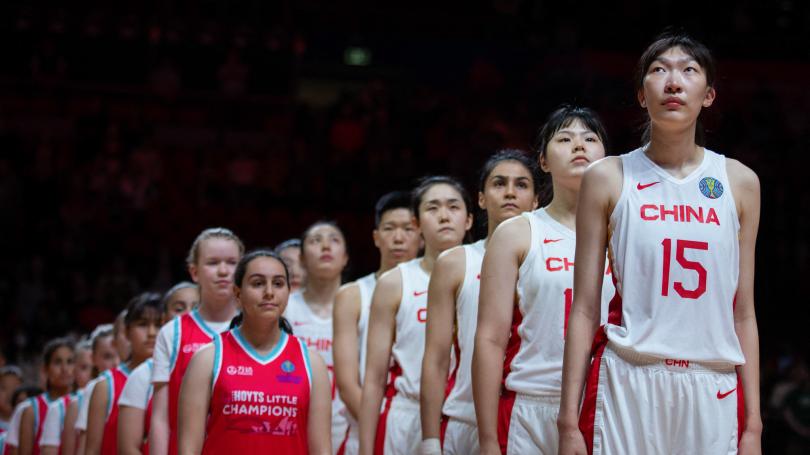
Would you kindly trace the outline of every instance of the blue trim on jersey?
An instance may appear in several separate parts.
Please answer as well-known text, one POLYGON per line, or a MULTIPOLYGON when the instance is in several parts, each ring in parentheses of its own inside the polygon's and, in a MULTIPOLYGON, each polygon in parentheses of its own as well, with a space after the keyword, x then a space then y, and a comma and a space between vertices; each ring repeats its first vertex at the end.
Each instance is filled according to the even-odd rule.
POLYGON ((1 454, 5 453, 5 449, 7 434, 9 433, 5 432, 2 432, 4 433, 0 433, 0 454, 1 454))
MULTIPOLYGON (((34 418, 34 431, 36 434, 36 429, 38 428, 40 415, 39 414, 39 409, 37 401, 37 397, 31 397, 33 398, 29 398, 33 410, 34 418)), ((47 393, 47 392, 43 394, 44 395, 48 394, 47 393)))
MULTIPOLYGON (((146 396, 144 404, 144 409, 148 408, 148 403, 153 393, 153 385, 150 379, 150 381, 147 390, 146 396)), ((151 358, 146 361, 146 367, 149 371, 149 377, 151 378, 153 372, 154 366, 153 358, 152 360, 151 358)))
POLYGON ((131 373, 132 370, 130 369, 126 363, 122 362, 119 366, 118 368, 124 375, 128 377, 131 373))
POLYGON ((265 356, 260 355, 244 338, 241 333, 240 328, 236 327, 231 331, 236 341, 249 356, 259 364, 266 365, 276 358, 282 351, 288 339, 288 335, 284 330, 280 330, 281 334, 279 340, 271 351, 265 356))
POLYGON ((211 391, 213 395, 214 386, 218 378, 221 369, 222 351, 222 342, 221 335, 216 335, 213 340, 214 348, 213 373, 211 383, 211 391))
POLYGON ((310 389, 311 391, 313 385, 312 378, 312 372, 310 360, 309 351, 305 341, 299 338, 298 340, 302 351, 302 355, 305 362, 305 366, 309 381, 310 389))
POLYGON ((179 350, 180 334, 180 327, 181 329, 180 321, 181 317, 177 316, 172 321, 174 327, 172 345, 172 350, 169 361, 170 363, 170 367, 169 372, 173 371, 177 358, 179 350))
POLYGON ((61 399, 58 405, 60 422, 60 434, 64 428, 65 416, 65 402, 61 399))
POLYGON ((190 312, 192 318, 197 324, 209 337, 213 338, 217 336, 218 334, 210 328, 202 318, 199 313, 198 309, 195 309, 190 312))
POLYGON ((103 375, 107 382, 107 388, 108 386, 107 395, 108 402, 106 406, 106 410, 105 421, 110 416, 112 408, 114 391, 114 378, 112 373, 109 369, 103 373, 103 375))

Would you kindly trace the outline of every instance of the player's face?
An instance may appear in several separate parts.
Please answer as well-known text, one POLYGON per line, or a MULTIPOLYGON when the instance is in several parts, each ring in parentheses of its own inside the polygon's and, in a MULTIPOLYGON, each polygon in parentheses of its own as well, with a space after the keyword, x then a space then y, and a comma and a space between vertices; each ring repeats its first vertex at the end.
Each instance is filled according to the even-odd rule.
POLYGON ((11 397, 15 389, 21 386, 22 382, 18 376, 11 374, 6 374, 0 378, 0 413, 5 416, 10 414, 13 410, 11 402, 11 397))
POLYGON ((398 263, 413 259, 418 253, 420 242, 419 230, 414 221, 412 211, 406 208, 396 208, 383 212, 378 228, 373 231, 374 244, 379 249, 384 262, 398 263))
POLYGON ((240 257, 240 252, 237 243, 229 238, 213 237, 202 241, 199 246, 197 263, 189 267, 192 280, 200 285, 200 295, 205 296, 210 296, 220 299, 232 298, 233 274, 240 257))
POLYGON ((290 274, 290 287, 293 292, 303 285, 306 277, 306 272, 303 267, 301 261, 301 251, 300 247, 293 246, 284 249, 279 252, 279 254, 286 265, 290 274))
POLYGON ((62 388, 70 387, 74 381, 74 350, 64 346, 56 349, 51 357, 50 361, 46 366, 46 375, 51 386, 62 388))
POLYGON ((530 171, 523 165, 516 161, 509 160, 498 163, 491 171, 484 184, 484 191, 479 193, 479 207, 487 212, 489 224, 495 225, 522 212, 536 209, 538 202, 536 193, 535 195, 533 178, 530 171))
POLYGON ((643 86, 638 95, 639 103, 646 108, 653 124, 665 127, 681 127, 694 123, 703 107, 708 107, 712 104, 716 94, 712 87, 708 87, 706 76, 703 69, 697 61, 679 47, 673 47, 661 54, 648 68, 643 80, 643 86))
POLYGON ((325 224, 312 227, 303 241, 303 263, 309 277, 316 276, 328 279, 339 277, 348 260, 345 240, 341 232, 333 226, 325 224))
POLYGON ((83 388, 88 383, 92 376, 92 369, 93 365, 92 358, 92 352, 86 349, 76 350, 75 365, 74 367, 75 371, 75 381, 78 388, 83 388))
POLYGON ((119 356, 114 346, 113 337, 110 335, 98 338, 95 343, 95 347, 93 351, 93 364, 99 373, 115 367, 120 361, 119 356))
POLYGON ((248 264, 240 287, 235 287, 234 292, 244 315, 245 321, 266 318, 278 320, 285 310, 290 292, 283 264, 274 258, 268 257, 257 257, 248 264))
POLYGON ((167 321, 175 317, 188 312, 199 302, 199 292, 197 288, 191 287, 186 287, 175 291, 169 299, 166 305, 166 311, 165 320, 167 321))
POLYGON ((461 244, 467 231, 471 226, 473 217, 469 214, 462 196, 455 188, 447 184, 440 183, 432 186, 425 192, 419 205, 419 223, 426 245, 437 251, 442 251, 461 244))
POLYGON ((585 171, 589 164, 605 156, 604 144, 598 135, 586 127, 582 120, 576 119, 567 126, 562 127, 553 135, 546 148, 545 154, 541 156, 540 166, 543 171, 551 174, 554 181, 560 183, 573 182, 577 188, 585 171))
POLYGON ((151 357, 153 353, 157 335, 160 327, 160 315, 153 310, 146 310, 141 318, 132 322, 127 328, 127 337, 131 346, 132 357, 138 361, 142 361, 151 357))

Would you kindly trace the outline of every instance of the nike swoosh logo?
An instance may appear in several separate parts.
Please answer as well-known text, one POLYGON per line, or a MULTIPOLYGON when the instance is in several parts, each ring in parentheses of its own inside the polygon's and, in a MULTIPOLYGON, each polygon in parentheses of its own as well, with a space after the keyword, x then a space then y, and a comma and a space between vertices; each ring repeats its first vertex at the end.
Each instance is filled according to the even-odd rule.
POLYGON ((545 238, 543 242, 545 244, 557 242, 562 240, 561 238, 559 239, 551 239, 545 238))
POLYGON ((427 293, 428 292, 427 290, 419 292, 420 291, 414 291, 413 293, 414 297, 418 297, 427 293))
POLYGON ((717 395, 717 399, 720 400, 724 399, 726 397, 732 393, 736 390, 736 387, 724 393, 721 393, 718 389, 717 395))
POLYGON ((656 182, 649 183, 647 184, 643 184, 639 182, 637 185, 637 189, 640 190, 642 190, 654 185, 660 183, 660 181, 656 181, 656 182))
POLYGON ((306 322, 302 322, 294 321, 293 324, 293 326, 300 326, 308 324, 306 322))
POLYGON ((479 280, 480 280, 481 276, 480 273, 478 273, 476 279, 479 280))

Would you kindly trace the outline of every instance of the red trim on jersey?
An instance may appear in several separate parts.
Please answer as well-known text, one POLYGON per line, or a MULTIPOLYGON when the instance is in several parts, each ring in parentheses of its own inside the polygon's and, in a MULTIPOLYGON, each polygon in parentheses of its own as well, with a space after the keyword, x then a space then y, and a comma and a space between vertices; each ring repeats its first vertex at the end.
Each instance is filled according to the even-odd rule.
POLYGON ((453 370, 448 379, 446 387, 444 397, 445 402, 455 386, 458 371, 460 363, 460 348, 458 342, 458 338, 455 338, 453 345, 453 351, 456 360, 456 364, 453 370))
POLYGON ((50 404, 47 399, 47 392, 36 396, 33 405, 37 405, 37 412, 40 419, 36 423, 35 433, 32 450, 32 455, 39 455, 41 450, 39 443, 44 427, 44 423, 48 413, 49 405, 50 404))
POLYGON ((350 425, 346 430, 346 434, 343 440, 336 453, 336 455, 345 455, 346 448, 350 433, 351 427, 350 425))
POLYGON ((742 385, 742 380, 738 371, 737 373, 737 386, 736 390, 737 398, 738 441, 737 445, 739 449, 739 446, 741 437, 744 430, 745 422, 745 412, 744 393, 742 385))
POLYGON ((608 341, 604 331, 604 327, 600 327, 593 342, 593 358, 586 381, 585 394, 580 415, 579 424, 579 428, 583 436, 587 449, 589 455, 593 453, 593 447, 596 401, 598 388, 601 360, 603 353, 608 341))
POLYGON ((511 365, 521 346, 521 338, 518 332, 518 328, 522 323, 523 316, 517 303, 514 303, 512 322, 510 330, 510 336, 505 349, 502 382, 502 390, 505 390, 505 383, 506 379, 511 372, 511 365))
POLYGON ((502 454, 507 455, 508 437, 511 424, 511 418, 516 396, 515 392, 504 389, 498 403, 498 425, 497 429, 499 446, 502 454))
POLYGON ((110 376, 112 379, 112 385, 108 382, 107 387, 112 389, 112 403, 108 405, 110 408, 110 412, 104 425, 103 432, 101 450, 101 455, 115 455, 117 451, 118 417, 119 413, 118 401, 128 378, 128 374, 119 367, 112 370, 110 376))
POLYGON ((394 384, 396 379, 403 374, 400 366, 395 363, 391 368, 389 374, 389 382, 386 388, 384 397, 385 401, 384 409, 380 415, 376 432, 374 454, 377 455, 383 455, 386 433, 387 418, 391 407, 392 401, 397 392, 394 384))
POLYGON ((445 437, 446 432, 449 421, 449 417, 445 415, 442 415, 442 417, 440 427, 440 444, 442 448, 443 448, 445 437))
POLYGON ((622 321, 622 298, 618 291, 617 281, 616 274, 612 274, 611 277, 614 287, 614 295, 609 303, 609 307, 608 318, 607 323, 615 325, 621 325, 622 321))

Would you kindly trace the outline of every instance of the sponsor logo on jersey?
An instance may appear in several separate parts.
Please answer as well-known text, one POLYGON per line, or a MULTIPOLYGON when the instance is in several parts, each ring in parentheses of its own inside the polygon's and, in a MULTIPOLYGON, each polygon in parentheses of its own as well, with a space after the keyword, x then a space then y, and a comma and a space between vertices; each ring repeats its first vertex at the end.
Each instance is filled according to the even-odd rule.
POLYGON ((723 195, 723 186, 720 181, 712 177, 705 177, 699 181, 699 188, 702 194, 706 197, 710 199, 716 199, 723 195))
POLYGON ((673 366, 677 367, 688 368, 689 366, 689 362, 688 360, 676 359, 665 359, 664 363, 668 366, 673 366))
POLYGON ((296 368, 293 362, 286 360, 281 364, 280 368, 283 373, 276 376, 277 380, 282 383, 299 384, 302 380, 301 376, 292 374, 296 368))
POLYGON ((717 399, 720 400, 724 399, 725 398, 736 390, 736 387, 734 387, 734 388, 728 391, 723 393, 719 390, 717 392, 717 399))
POLYGON ((661 182, 660 181, 656 181, 654 182, 643 184, 640 182, 637 183, 637 190, 639 190, 640 191, 657 184, 661 182))
POLYGON ((253 371, 252 367, 248 366, 241 366, 228 365, 225 372, 229 375, 248 376, 253 376, 253 371))
POLYGON ((558 242, 562 240, 562 238, 556 239, 552 239, 544 238, 543 243, 546 244, 551 243, 558 242))
POLYGON ((714 224, 720 226, 719 219, 715 209, 711 207, 706 210, 702 207, 694 207, 690 205, 675 205, 668 207, 664 205, 645 204, 640 206, 640 218, 645 221, 668 221, 689 223, 714 224))
POLYGON ((190 343, 183 345, 182 350, 183 353, 188 354, 197 352, 200 349, 204 346, 208 344, 209 343, 190 343))

